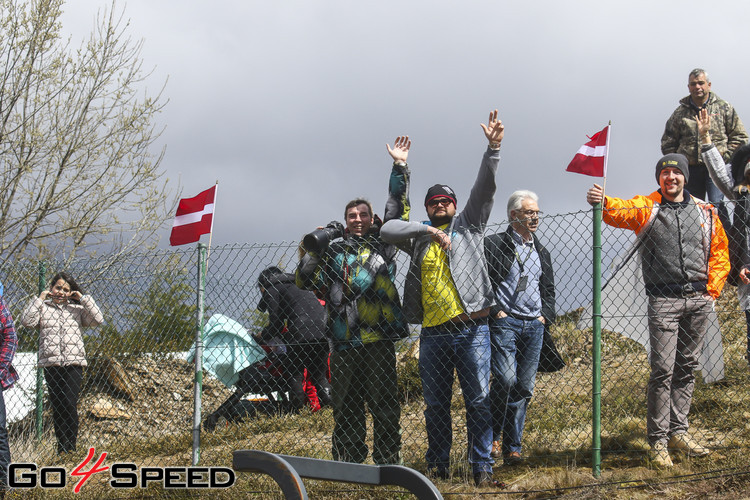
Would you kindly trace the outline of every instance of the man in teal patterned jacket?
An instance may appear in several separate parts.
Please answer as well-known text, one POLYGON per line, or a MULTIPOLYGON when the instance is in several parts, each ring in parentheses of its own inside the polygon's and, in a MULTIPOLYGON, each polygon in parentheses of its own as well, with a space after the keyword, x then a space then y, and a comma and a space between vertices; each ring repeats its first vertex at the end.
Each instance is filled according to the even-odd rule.
MULTIPOLYGON (((377 464, 401 464, 401 434, 394 341, 408 335, 407 323, 403 319, 400 300, 394 283, 396 247, 382 241, 378 232, 382 223, 374 213, 370 203, 363 199, 355 199, 346 204, 344 236, 319 252, 308 251, 299 264, 296 275, 299 288, 312 290, 325 298, 328 315, 328 333, 333 342, 331 361, 332 390, 335 427, 332 438, 332 453, 335 460, 362 463, 367 458, 365 402, 373 418, 373 461, 377 464)), ((394 148, 386 147, 394 161, 390 180, 384 220, 396 219, 409 220, 409 172, 406 164, 410 143, 407 136, 396 138, 394 148)))

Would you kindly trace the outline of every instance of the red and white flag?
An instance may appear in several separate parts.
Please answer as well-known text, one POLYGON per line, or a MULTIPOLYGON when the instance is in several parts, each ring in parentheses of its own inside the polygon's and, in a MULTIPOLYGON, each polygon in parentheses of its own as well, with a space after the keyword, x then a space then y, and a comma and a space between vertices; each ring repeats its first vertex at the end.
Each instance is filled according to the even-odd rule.
POLYGON ((178 206, 170 238, 170 246, 176 246, 198 241, 202 234, 211 233, 215 203, 215 199, 217 186, 215 184, 213 187, 203 192, 192 198, 185 198, 180 200, 178 206))
POLYGON ((609 131, 610 127, 608 124, 604 129, 590 137, 590 141, 584 144, 578 151, 568 166, 566 171, 578 173, 591 176, 606 177, 609 136, 609 131))

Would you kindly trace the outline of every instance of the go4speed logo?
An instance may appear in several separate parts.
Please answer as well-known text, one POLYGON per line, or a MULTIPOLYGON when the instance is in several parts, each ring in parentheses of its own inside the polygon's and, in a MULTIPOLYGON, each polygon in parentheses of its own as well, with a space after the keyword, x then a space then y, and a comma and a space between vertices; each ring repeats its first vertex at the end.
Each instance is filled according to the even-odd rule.
MULTIPOLYGON (((80 478, 73 489, 74 493, 79 493, 88 480, 96 474, 109 473, 109 485, 113 488, 146 488, 151 484, 161 484, 164 489, 223 488, 230 488, 235 483, 235 474, 233 469, 225 467, 139 467, 132 463, 115 463, 110 466, 104 464, 107 453, 102 453, 91 467, 86 470, 96 453, 95 448, 91 447, 86 458, 70 472, 71 479, 80 478)), ((68 480, 68 471, 61 467, 39 467, 33 463, 12 463, 8 469, 8 487, 20 489, 32 489, 38 486, 44 489, 60 489, 66 487, 68 480)))

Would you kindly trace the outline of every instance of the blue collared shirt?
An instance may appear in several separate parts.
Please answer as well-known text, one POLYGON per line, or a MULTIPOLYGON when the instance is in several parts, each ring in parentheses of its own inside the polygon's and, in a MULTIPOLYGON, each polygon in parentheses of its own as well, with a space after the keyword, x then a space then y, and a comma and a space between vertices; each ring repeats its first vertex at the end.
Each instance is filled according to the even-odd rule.
POLYGON ((512 229, 511 233, 515 246, 515 256, 511 267, 505 280, 498 285, 495 293, 498 305, 504 312, 527 317, 540 317, 542 305, 539 284, 541 273, 541 263, 539 255, 533 244, 533 239, 525 242, 516 231, 512 229), (526 276, 526 285, 524 290, 517 290, 521 276, 526 276))

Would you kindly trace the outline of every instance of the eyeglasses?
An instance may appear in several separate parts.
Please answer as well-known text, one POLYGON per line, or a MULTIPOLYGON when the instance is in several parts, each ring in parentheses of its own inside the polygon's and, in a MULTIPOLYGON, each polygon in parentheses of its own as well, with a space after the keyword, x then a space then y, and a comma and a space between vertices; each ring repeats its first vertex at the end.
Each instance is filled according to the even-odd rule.
POLYGON ((428 206, 433 207, 439 205, 447 206, 454 202, 449 198, 435 198, 437 199, 432 199, 428 201, 428 206))
POLYGON ((543 215, 543 212, 542 212, 538 210, 520 210, 519 212, 528 218, 537 218, 543 215))

